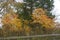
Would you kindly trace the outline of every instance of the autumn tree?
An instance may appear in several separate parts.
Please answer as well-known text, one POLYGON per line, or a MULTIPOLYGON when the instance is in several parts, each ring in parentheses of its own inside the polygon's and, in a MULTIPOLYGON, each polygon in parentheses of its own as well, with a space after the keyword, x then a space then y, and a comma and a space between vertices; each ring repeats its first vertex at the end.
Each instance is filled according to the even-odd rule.
MULTIPOLYGON (((5 2, 1 4, 1 8, 4 10, 2 11, 5 14, 3 15, 2 22, 3 23, 3 31, 4 33, 7 33, 7 32, 4 32, 4 30, 6 31, 7 30, 9 32, 9 31, 16 32, 18 31, 19 34, 21 33, 21 30, 23 32, 22 35, 26 34, 25 35, 30 35, 30 33, 34 35, 34 34, 40 34, 41 33, 42 34, 42 33, 41 33, 42 32, 42 30, 50 29, 50 30, 54 28, 54 22, 53 22, 53 18, 55 17, 50 12, 52 10, 53 6, 52 4, 53 3, 53 0, 24 0, 24 3, 16 2, 14 0, 8 0, 8 2, 5 2), (41 32, 40 31, 41 31, 41 32), (19 33, 20 32, 20 33, 19 33)), ((14 34, 14 33, 13 34, 14 34)))
POLYGON ((21 19, 18 19, 18 15, 13 13, 8 13, 4 15, 2 21, 4 25, 12 25, 11 30, 20 30, 22 26, 21 19))
POLYGON ((33 23, 37 23, 42 24, 39 26, 43 28, 43 30, 52 30, 56 27, 54 27, 54 23, 53 19, 49 18, 45 13, 45 11, 41 8, 37 8, 39 9, 35 9, 32 14, 33 23))
MULTIPOLYGON (((23 33, 22 34, 25 32, 26 35, 28 33, 29 35, 30 29, 29 29, 30 27, 27 26, 27 24, 24 23, 27 23, 27 22, 25 22, 25 20, 23 19, 22 13, 23 11, 20 10, 23 10, 23 6, 24 4, 23 3, 17 3, 17 2, 15 2, 14 0, 8 0, 7 2, 4 2, 1 5, 2 8, 1 9, 3 9, 4 11, 2 11, 3 12, 2 23, 3 23, 3 26, 2 29, 3 29, 3 35, 5 35, 5 34, 7 35, 6 33, 10 34, 10 33, 14 32, 15 35, 15 32, 18 32, 19 35, 19 32, 21 32, 22 31, 23 33), (22 30, 22 28, 24 29, 22 30), (24 24, 22 25, 22 24, 24 24), (23 26, 24 25, 24 27, 23 26), (23 31, 24 30, 24 32, 23 31), (28 29, 29 29, 29 30, 28 29), (9 32, 9 33, 8 32, 9 32)), ((21 35, 21 34, 20 35, 21 35)))

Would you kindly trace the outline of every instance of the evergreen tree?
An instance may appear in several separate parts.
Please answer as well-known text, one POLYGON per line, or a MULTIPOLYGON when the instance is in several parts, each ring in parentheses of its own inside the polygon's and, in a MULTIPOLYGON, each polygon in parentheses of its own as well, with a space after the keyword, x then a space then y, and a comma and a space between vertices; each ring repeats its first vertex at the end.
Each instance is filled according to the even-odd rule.
POLYGON ((25 12, 24 10, 25 15, 26 13, 30 15, 31 15, 34 9, 39 8, 44 8, 42 9, 46 10, 46 14, 48 17, 53 19, 55 16, 51 14, 53 13, 49 12, 53 9, 53 0, 24 0, 25 4, 24 8, 25 6, 25 12))
MULTIPOLYGON (((24 13, 23 13, 25 17, 26 18, 30 19, 31 17, 30 15, 32 15, 33 11, 36 9, 42 8, 44 12, 45 11, 48 18, 50 18, 48 19, 49 20, 49 19, 53 19, 56 16, 52 15, 52 13, 50 12, 53 9, 54 6, 53 6, 53 0, 24 0, 24 8, 23 9, 24 10, 24 13), (30 18, 29 17, 30 17, 30 18)), ((36 30, 38 26, 39 30, 43 30, 39 34, 42 33, 43 34, 44 32, 49 33, 48 31, 46 32, 47 29, 40 24, 38 23, 31 23, 31 24, 29 24, 32 27, 32 31, 34 32, 35 35, 35 32, 33 30, 35 29, 36 30), (36 25, 36 24, 38 24, 36 25), (42 32, 43 32, 43 33, 42 32)), ((44 21, 46 20, 43 18, 44 21)), ((35 15, 34 17, 36 17, 35 15)), ((34 21, 33 19, 35 18, 32 19, 34 21)), ((43 23, 40 21, 40 22, 43 23)), ((38 33, 38 32, 36 31, 38 33)), ((38 17, 37 17, 38 18, 38 17)), ((36 20, 36 19, 35 20, 36 20)), ((37 20, 38 21, 38 20, 37 20)), ((49 24, 50 25, 50 24, 49 24)), ((46 27, 47 27, 47 26, 46 27)), ((50 31, 50 30, 49 30, 50 31)))

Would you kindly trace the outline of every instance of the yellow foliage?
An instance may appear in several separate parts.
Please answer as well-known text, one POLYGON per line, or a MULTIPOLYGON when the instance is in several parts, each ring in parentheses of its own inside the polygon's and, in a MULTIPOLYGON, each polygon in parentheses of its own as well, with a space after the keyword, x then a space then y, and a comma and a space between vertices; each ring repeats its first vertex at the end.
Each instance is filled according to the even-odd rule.
POLYGON ((27 24, 29 24, 29 21, 28 20, 24 20, 23 24, 24 22, 23 26, 24 24, 24 28, 23 28, 26 35, 29 35, 31 31, 31 27, 27 24))
POLYGON ((48 29, 50 29, 54 28, 54 24, 53 19, 48 18, 48 17, 45 13, 45 11, 41 8, 37 8, 39 9, 35 9, 33 12, 32 17, 33 21, 34 19, 33 23, 38 23, 42 24, 42 26, 48 29))
POLYGON ((24 24, 26 25, 30 23, 29 22, 28 20, 24 20, 24 24))
POLYGON ((18 19, 18 15, 17 14, 13 14, 10 13, 6 14, 3 16, 2 23, 5 25, 10 25, 8 24, 12 25, 10 28, 10 30, 14 30, 19 31, 17 30, 22 30, 22 24, 21 19, 18 19))
POLYGON ((11 24, 14 26, 16 26, 15 29, 20 30, 22 30, 22 23, 20 19, 14 18, 16 19, 11 20, 11 24))
POLYGON ((29 35, 31 31, 31 29, 28 25, 24 25, 24 28, 26 35, 29 35))

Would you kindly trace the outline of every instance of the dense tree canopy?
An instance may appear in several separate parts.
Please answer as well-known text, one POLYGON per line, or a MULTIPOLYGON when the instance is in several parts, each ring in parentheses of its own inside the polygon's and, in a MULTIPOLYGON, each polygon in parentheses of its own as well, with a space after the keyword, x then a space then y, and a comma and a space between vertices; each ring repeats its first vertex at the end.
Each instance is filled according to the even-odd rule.
POLYGON ((31 14, 32 13, 34 9, 39 8, 44 8, 42 9, 46 10, 46 15, 50 17, 50 18, 54 18, 54 17, 50 11, 53 9, 53 0, 24 0, 25 4, 25 7, 26 11, 24 12, 28 12, 26 13, 31 14))
POLYGON ((0 6, 2 10, 3 10, 1 14, 3 13, 2 20, 3 25, 2 30, 3 34, 2 34, 3 36, 6 32, 6 35, 4 36, 13 35, 29 35, 42 34, 48 33, 49 32, 45 30, 49 30, 49 31, 53 29, 54 29, 54 23, 53 19, 54 17, 50 11, 53 9, 53 0, 24 0, 24 3, 16 2, 13 0, 8 0, 10 1, 1 3, 1 6, 0 6), (11 33, 12 34, 7 34, 7 33, 11 33))
POLYGON ((35 9, 32 15, 32 18, 35 20, 32 22, 39 23, 45 28, 50 29, 54 28, 54 24, 53 20, 48 17, 45 13, 45 11, 41 8, 37 8, 39 9, 35 9))

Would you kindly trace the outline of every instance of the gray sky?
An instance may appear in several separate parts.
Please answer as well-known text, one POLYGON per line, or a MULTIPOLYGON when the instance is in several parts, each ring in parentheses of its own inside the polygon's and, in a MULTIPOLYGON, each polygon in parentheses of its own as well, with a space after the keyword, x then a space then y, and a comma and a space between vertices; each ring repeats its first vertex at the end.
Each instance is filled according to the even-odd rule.
POLYGON ((18 2, 23 2, 23 0, 15 0, 18 2))
POLYGON ((60 0, 54 0, 54 8, 52 13, 55 15, 56 15, 57 20, 55 21, 60 23, 60 0))

